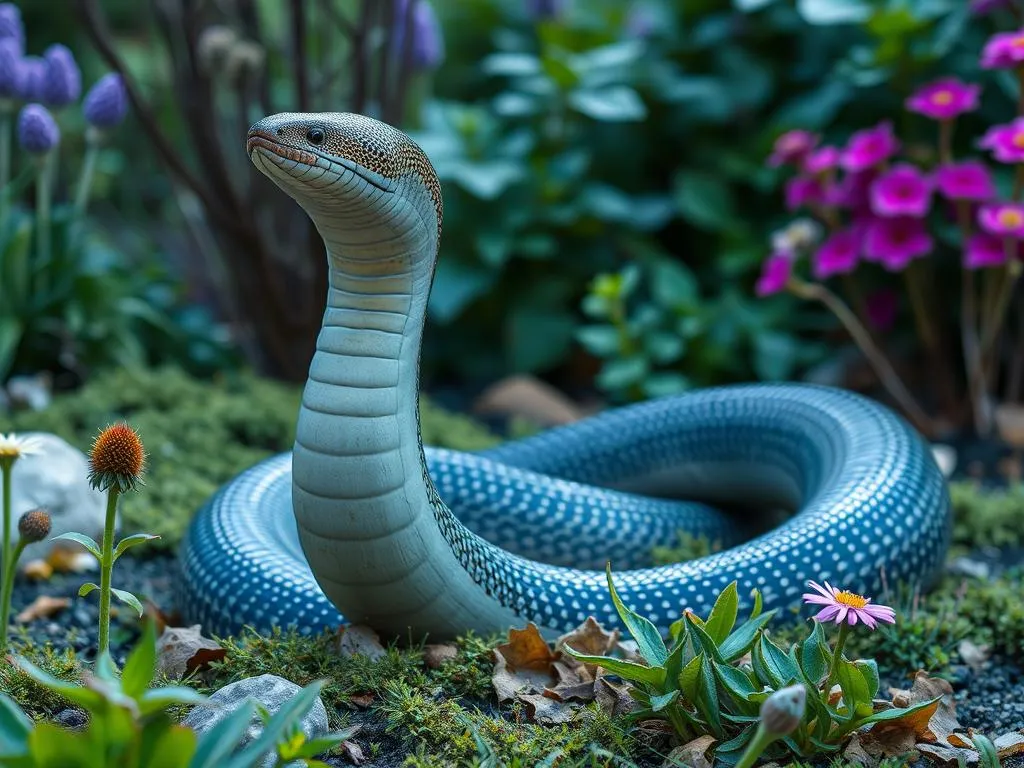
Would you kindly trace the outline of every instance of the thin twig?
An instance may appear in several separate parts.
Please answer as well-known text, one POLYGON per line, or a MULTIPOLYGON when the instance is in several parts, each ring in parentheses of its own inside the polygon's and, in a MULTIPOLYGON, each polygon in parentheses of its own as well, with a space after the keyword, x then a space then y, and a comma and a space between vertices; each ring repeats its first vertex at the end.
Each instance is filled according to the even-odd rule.
POLYGON ((304 0, 291 0, 290 7, 292 47, 291 53, 298 107, 298 112, 310 112, 310 92, 308 72, 306 68, 306 61, 307 55, 305 5, 304 0))

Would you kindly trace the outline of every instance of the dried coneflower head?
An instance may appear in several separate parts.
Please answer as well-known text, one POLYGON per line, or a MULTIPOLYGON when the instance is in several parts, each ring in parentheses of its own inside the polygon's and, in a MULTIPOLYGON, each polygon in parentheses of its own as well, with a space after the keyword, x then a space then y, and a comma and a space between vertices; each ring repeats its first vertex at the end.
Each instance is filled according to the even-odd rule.
POLYGON ((48 512, 40 507, 23 514, 18 523, 18 529, 22 542, 29 543, 35 543, 43 540, 49 535, 51 528, 51 518, 48 512))
POLYGON ((89 481, 92 486, 102 491, 115 487, 121 492, 136 489, 142 482, 146 456, 141 439, 135 430, 126 423, 112 424, 102 430, 96 438, 90 451, 89 461, 90 465, 89 481))

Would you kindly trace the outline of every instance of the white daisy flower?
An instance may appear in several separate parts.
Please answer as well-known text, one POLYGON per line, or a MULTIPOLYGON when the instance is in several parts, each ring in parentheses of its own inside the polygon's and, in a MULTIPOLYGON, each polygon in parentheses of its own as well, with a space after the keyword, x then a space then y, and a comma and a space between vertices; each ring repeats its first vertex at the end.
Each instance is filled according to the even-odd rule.
POLYGON ((42 441, 38 438, 32 437, 19 436, 12 432, 6 435, 0 433, 0 461, 7 460, 12 461, 24 456, 36 454, 41 452, 42 441))

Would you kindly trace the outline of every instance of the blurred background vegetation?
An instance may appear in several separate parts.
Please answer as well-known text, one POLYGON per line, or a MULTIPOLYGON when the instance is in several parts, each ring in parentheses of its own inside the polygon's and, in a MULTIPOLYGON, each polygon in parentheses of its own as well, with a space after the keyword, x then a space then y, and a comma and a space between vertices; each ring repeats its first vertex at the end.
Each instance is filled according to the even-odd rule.
MULTIPOLYGON (((514 372, 535 372, 572 393, 596 389, 615 402, 733 381, 824 376, 842 339, 830 317, 786 295, 757 300, 752 288, 774 232, 787 223, 779 172, 764 165, 774 139, 787 128, 807 128, 841 144, 853 130, 901 114, 905 95, 930 78, 950 73, 987 86, 978 126, 1009 118, 1017 85, 977 66, 983 40, 1006 18, 972 14, 965 0, 410 0, 73 0, 74 13, 54 13, 49 3, 21 3, 30 54, 58 41, 73 49, 88 84, 115 67, 127 72, 134 109, 98 160, 88 244, 76 267, 85 276, 38 317, 15 349, 4 375, 49 373, 59 389, 76 386, 95 372, 131 361, 177 365, 199 376, 246 367, 290 382, 303 379, 322 309, 323 248, 300 210, 250 167, 243 148, 245 126, 271 110, 357 110, 400 124, 424 146, 444 182, 445 227, 424 358, 427 387, 456 383, 470 390, 514 372), (112 297, 140 298, 147 312, 126 312, 112 297), (134 339, 114 358, 107 339, 134 339)), ((912 336, 909 315, 901 309, 890 343, 912 336)), ((70 137, 60 151, 73 159, 83 146, 70 137)))

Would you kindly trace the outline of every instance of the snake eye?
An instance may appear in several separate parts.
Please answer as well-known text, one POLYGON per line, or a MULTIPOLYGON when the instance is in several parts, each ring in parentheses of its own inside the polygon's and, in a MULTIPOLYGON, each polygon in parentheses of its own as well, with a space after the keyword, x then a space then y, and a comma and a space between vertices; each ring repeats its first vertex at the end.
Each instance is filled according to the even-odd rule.
POLYGON ((306 135, 307 140, 311 143, 317 145, 322 144, 325 139, 325 135, 324 131, 318 128, 310 128, 306 135))

